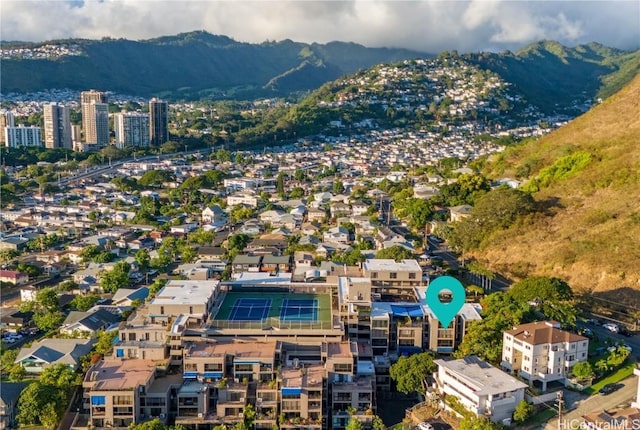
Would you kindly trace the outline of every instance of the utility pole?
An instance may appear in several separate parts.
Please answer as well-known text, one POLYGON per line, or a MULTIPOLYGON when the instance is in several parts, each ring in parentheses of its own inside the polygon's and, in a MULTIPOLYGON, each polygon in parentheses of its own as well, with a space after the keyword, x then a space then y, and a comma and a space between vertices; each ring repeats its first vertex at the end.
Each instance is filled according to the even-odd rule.
POLYGON ((563 402, 564 404, 563 397, 563 392, 558 390, 556 399, 558 408, 558 430, 562 430, 563 428, 562 417, 563 419, 563 402))

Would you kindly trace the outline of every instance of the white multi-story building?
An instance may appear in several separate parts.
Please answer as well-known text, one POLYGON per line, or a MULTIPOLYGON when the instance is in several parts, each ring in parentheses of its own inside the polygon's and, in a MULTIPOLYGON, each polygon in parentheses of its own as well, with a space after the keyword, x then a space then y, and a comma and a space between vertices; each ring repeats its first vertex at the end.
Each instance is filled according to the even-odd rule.
POLYGON ((588 338, 560 329, 560 323, 553 321, 543 321, 520 325, 503 333, 502 367, 507 371, 517 374, 531 384, 538 383, 545 392, 550 381, 558 381, 564 383, 571 374, 571 368, 579 362, 586 361, 588 357, 588 338))
POLYGON ((438 369, 434 376, 437 390, 442 394, 456 397, 460 403, 468 410, 479 416, 484 416, 494 422, 509 424, 513 413, 516 407, 524 398, 524 393, 527 385, 511 376, 494 367, 475 356, 470 356, 463 359, 449 361, 435 360, 438 369))
POLYGON ((116 138, 116 146, 121 149, 130 146, 141 147, 145 147, 149 146, 150 139, 149 132, 149 115, 142 113, 119 113, 114 116, 114 126, 116 138))
POLYGON ((6 126, 4 130, 5 140, 5 145, 9 147, 36 146, 42 146, 41 131, 40 127, 34 126, 26 127, 22 125, 15 127, 6 126))
POLYGON ((258 197, 248 193, 244 193, 246 194, 241 194, 231 195, 227 197, 227 205, 231 207, 238 205, 245 205, 250 207, 254 207, 254 208, 258 206, 258 197))

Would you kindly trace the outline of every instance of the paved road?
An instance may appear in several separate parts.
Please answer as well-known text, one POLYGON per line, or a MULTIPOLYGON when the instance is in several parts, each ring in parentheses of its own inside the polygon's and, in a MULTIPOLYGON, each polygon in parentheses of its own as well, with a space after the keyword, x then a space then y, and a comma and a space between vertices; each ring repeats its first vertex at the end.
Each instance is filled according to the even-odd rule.
MULTIPOLYGON (((633 376, 622 381, 624 387, 615 392, 605 396, 605 395, 596 394, 573 404, 566 405, 567 409, 563 417, 561 429, 567 429, 577 428, 571 424, 578 424, 582 421, 581 416, 594 412, 628 406, 635 396, 638 381, 638 377, 633 376)), ((558 430, 558 422, 557 417, 547 423, 545 430, 558 430)))

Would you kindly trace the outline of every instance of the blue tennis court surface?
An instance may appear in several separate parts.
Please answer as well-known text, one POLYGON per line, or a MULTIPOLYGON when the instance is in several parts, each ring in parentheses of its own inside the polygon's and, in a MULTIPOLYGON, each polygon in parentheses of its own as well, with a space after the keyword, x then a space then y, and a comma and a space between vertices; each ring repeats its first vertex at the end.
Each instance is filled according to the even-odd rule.
POLYGON ((271 306, 271 299, 247 298, 240 298, 236 300, 229 316, 229 320, 252 321, 261 321, 266 319, 269 313, 271 306))
POLYGON ((284 299, 282 304, 280 316, 280 321, 318 321, 318 303, 317 299, 284 299))

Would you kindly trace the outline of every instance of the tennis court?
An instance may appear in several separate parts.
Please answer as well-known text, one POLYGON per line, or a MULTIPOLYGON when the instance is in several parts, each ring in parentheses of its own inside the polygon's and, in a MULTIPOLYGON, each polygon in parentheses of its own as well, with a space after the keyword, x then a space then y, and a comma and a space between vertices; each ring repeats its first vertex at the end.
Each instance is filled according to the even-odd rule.
POLYGON ((282 304, 280 316, 280 321, 318 321, 318 301, 315 299, 285 299, 282 304))
POLYGON ((239 321, 265 321, 269 319, 291 322, 303 321, 308 322, 316 322, 331 321, 331 299, 329 294, 285 293, 274 293, 240 292, 228 292, 214 318, 216 320, 239 321))
POLYGON ((234 321, 240 320, 247 321, 261 321, 267 318, 271 305, 271 299, 255 298, 238 298, 231 310, 228 319, 234 321))

